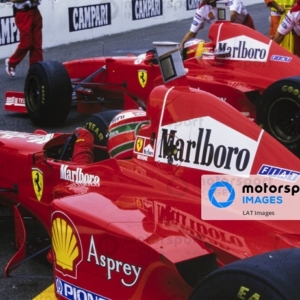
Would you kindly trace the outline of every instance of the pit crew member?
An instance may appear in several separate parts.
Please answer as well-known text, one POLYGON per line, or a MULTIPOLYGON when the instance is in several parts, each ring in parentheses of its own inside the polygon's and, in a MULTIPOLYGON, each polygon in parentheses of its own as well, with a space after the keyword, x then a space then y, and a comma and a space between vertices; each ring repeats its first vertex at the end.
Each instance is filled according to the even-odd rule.
POLYGON ((206 22, 210 25, 214 23, 217 19, 217 15, 216 0, 203 0, 202 2, 197 9, 194 16, 190 29, 185 35, 182 40, 180 44, 181 51, 184 47, 185 42, 192 38, 194 38, 197 34, 199 30, 204 28, 206 22))
POLYGON ((227 5, 229 6, 230 12, 230 18, 231 22, 241 24, 249 27, 253 29, 255 29, 254 22, 252 18, 248 12, 245 6, 241 0, 227 0, 227 5))
POLYGON ((270 0, 264 0, 266 4, 270 9, 270 22, 269 35, 271 39, 273 39, 280 23, 281 18, 283 14, 295 4, 295 0, 276 0, 278 1, 270 0))
POLYGON ((281 22, 275 35, 273 41, 279 44, 281 44, 282 41, 287 34, 292 31, 293 32, 294 42, 294 51, 293 51, 295 55, 300 56, 300 25, 299 21, 300 17, 300 0, 297 0, 295 4, 287 14, 282 22, 281 22))
POLYGON ((41 0, 12 0, 13 4, 13 9, 15 20, 16 25, 20 33, 20 42, 17 48, 10 58, 6 58, 5 63, 6 71, 9 76, 14 77, 15 75, 15 68, 22 60, 26 55, 29 51, 29 64, 30 66, 35 63, 43 60, 42 39, 42 29, 43 23, 41 14, 38 7, 41 3, 41 0))

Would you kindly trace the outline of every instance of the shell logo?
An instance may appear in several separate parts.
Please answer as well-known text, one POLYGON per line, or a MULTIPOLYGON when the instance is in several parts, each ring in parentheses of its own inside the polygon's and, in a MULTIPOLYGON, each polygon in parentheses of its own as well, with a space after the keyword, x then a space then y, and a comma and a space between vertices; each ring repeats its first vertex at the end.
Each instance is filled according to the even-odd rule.
POLYGON ((81 246, 81 242, 78 234, 71 220, 64 214, 60 213, 60 216, 52 219, 52 243, 53 249, 55 256, 55 260, 56 268, 59 267, 62 269, 62 273, 68 272, 72 273, 76 271, 76 266, 82 259, 81 255, 82 251, 81 246))

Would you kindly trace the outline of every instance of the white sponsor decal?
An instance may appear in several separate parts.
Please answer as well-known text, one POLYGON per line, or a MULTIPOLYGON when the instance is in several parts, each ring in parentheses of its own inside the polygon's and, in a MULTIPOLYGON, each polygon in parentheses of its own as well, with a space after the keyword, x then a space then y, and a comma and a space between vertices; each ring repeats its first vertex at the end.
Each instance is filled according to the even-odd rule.
POLYGON ((148 156, 143 155, 139 154, 137 155, 137 159, 145 161, 148 161, 148 156))
POLYGON ((109 125, 111 125, 122 120, 126 120, 141 116, 146 116, 146 113, 144 111, 140 111, 136 110, 134 111, 130 111, 119 114, 113 118, 109 125))
POLYGON ((25 98, 12 97, 8 97, 6 98, 6 102, 5 104, 9 106, 11 105, 16 106, 25 106, 25 98))
POLYGON ((290 62, 292 59, 291 57, 278 55, 272 55, 270 59, 272 61, 286 62, 290 62))
POLYGON ((6 139, 19 138, 26 139, 26 142, 30 143, 43 144, 47 142, 53 138, 53 133, 44 135, 38 134, 24 133, 20 132, 6 131, 1 131, 0 129, 0 138, 6 139))
POLYGON ((137 58, 134 62, 135 65, 141 64, 145 59, 146 58, 146 54, 144 54, 146 53, 142 54, 138 56, 137 57, 137 58))
POLYGON ((189 168, 206 170, 226 174, 230 174, 249 175, 251 170, 258 146, 260 137, 256 141, 250 138, 210 117, 204 117, 167 125, 160 128, 160 136, 156 146, 155 161, 168 164, 173 163, 189 168), (202 124, 199 126, 189 126, 189 124, 202 124))
POLYGON ((69 168, 70 166, 62 164, 60 170, 60 177, 61 179, 79 184, 91 186, 100 186, 100 177, 96 175, 85 173, 83 173, 82 168, 77 168, 73 170, 69 168))
POLYGON ((267 60, 270 47, 270 44, 266 44, 258 41, 252 38, 245 36, 240 36, 224 40, 218 42, 218 50, 223 51, 230 51, 230 57, 223 58, 225 59, 233 60, 250 61, 266 62, 267 60))
POLYGON ((94 262, 98 266, 106 269, 107 279, 111 280, 114 273, 119 273, 122 275, 121 282, 124 286, 130 287, 135 285, 139 278, 142 268, 134 265, 110 258, 104 255, 99 255, 97 252, 93 235, 92 234, 90 241, 89 251, 87 259, 88 262, 94 262))
POLYGON ((92 292, 74 285, 67 282, 57 277, 55 283, 56 287, 56 292, 67 299, 74 300, 84 299, 89 300, 108 300, 108 298, 104 297, 92 292))
POLYGON ((298 171, 292 170, 274 166, 267 165, 263 164, 258 172, 259 175, 275 178, 277 178, 283 180, 295 182, 297 181, 300 175, 300 172, 298 171))
POLYGON ((8 16, 10 17, 6 17, 0 18, 0 45, 6 45, 16 43, 20 41, 20 37, 19 32, 16 26, 15 21, 13 16, 8 16))
POLYGON ((193 10, 198 8, 201 3, 201 0, 186 0, 186 4, 187 10, 193 10))
POLYGON ((150 18, 162 15, 163 14, 162 1, 163 0, 145 0, 141 1, 137 0, 132 0, 132 7, 133 17, 132 15, 133 20, 136 20, 150 18))
POLYGON ((69 26, 70 32, 87 29, 109 25, 111 24, 111 8, 110 3, 105 3, 98 5, 93 5, 77 7, 69 7, 69 20, 70 18, 69 26))
POLYGON ((144 155, 151 156, 153 157, 154 155, 154 150, 151 146, 150 144, 148 145, 144 148, 143 153, 144 155))

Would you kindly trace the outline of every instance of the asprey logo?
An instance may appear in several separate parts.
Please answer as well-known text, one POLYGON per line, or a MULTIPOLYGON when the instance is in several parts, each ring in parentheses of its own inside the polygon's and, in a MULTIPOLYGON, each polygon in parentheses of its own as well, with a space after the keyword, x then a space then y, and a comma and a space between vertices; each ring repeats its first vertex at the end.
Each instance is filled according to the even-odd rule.
POLYGON ((99 253, 99 249, 96 248, 96 243, 92 234, 90 241, 88 254, 87 261, 95 263, 98 266, 105 269, 107 278, 109 280, 113 279, 114 274, 118 273, 122 276, 120 280, 123 285, 129 287, 134 286, 140 277, 142 268, 137 266, 120 260, 114 259, 99 253))
POLYGON ((62 273, 76 278, 76 272, 78 264, 82 261, 82 250, 81 241, 78 233, 75 226, 71 220, 68 216, 61 212, 55 212, 52 216, 52 243, 53 249, 55 256, 55 268, 62 273))
POLYGON ((232 60, 251 61, 266 62, 267 60, 270 47, 270 44, 266 44, 258 41, 252 38, 243 35, 225 40, 223 40, 218 42, 218 50, 222 51, 229 50, 230 52, 230 57, 223 58, 226 59, 232 60))
POLYGON ((172 163, 176 163, 188 168, 198 169, 211 171, 226 174, 230 174, 249 175, 251 170, 259 143, 259 136, 258 140, 254 140, 229 127, 210 117, 195 119, 184 122, 174 123, 160 128, 160 137, 157 142, 155 156, 155 161, 168 164, 172 163), (202 124, 198 126, 190 126, 191 122, 193 124, 202 124))

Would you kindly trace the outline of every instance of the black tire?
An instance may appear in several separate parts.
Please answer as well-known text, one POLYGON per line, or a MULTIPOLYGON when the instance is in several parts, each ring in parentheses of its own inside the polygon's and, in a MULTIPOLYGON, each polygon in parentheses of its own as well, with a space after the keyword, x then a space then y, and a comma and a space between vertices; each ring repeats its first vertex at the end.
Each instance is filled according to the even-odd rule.
POLYGON ((283 79, 274 83, 267 88, 262 95, 261 101, 258 106, 257 113, 257 123, 292 152, 299 157, 300 155, 300 77, 292 77, 290 78, 283 79))
POLYGON ((94 138, 94 142, 96 145, 103 146, 107 146, 107 134, 110 123, 115 116, 123 110, 106 110, 92 115, 87 118, 83 126, 85 128, 91 132, 93 134, 94 138))
MULTIPOLYGON (((115 116, 123 110, 106 110, 92 115, 87 118, 83 126, 85 128, 91 132, 93 134, 94 138, 94 144, 96 145, 103 146, 107 146, 108 138, 107 134, 110 123, 115 116)), ((99 149, 95 149, 94 152, 95 157, 94 158, 95 161, 98 161, 109 158, 107 151, 104 151, 99 149)))
POLYGON ((238 261, 221 268, 213 272, 204 279, 195 289, 189 300, 238 300, 242 299, 265 300, 294 300, 299 299, 300 291, 300 249, 295 248, 291 249, 278 250, 238 261))
POLYGON ((33 123, 38 126, 48 126, 46 127, 60 126, 63 124, 67 117, 71 107, 72 95, 72 85, 68 74, 62 63, 54 61, 44 61, 33 64, 29 69, 26 77, 24 90, 25 94, 25 102, 28 114, 33 123))

